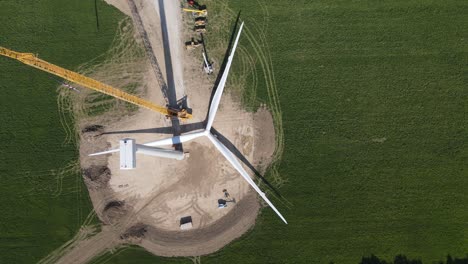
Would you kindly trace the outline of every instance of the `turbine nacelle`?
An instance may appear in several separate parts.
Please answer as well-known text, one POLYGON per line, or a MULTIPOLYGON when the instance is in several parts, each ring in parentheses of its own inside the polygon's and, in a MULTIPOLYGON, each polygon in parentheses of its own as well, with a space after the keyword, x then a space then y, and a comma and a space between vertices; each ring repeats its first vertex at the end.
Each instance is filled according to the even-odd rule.
POLYGON ((180 151, 174 151, 176 150, 158 148, 136 143, 135 139, 126 138, 119 141, 119 147, 120 148, 91 154, 88 156, 94 156, 114 153, 116 152, 120 152, 120 169, 127 170, 136 168, 136 155, 137 153, 150 156, 166 158, 180 160, 184 159, 184 153, 180 151))

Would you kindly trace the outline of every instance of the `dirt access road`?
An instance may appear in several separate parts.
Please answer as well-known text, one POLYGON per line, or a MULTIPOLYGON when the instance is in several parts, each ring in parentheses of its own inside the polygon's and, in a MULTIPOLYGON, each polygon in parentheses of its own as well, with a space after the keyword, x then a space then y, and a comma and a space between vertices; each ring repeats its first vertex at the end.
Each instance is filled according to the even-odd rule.
MULTIPOLYGON (((91 159, 88 154, 108 148, 117 147, 119 139, 127 137, 135 138, 137 142, 142 143, 168 137, 173 133, 171 121, 156 113, 141 108, 135 115, 103 120, 99 125, 104 127, 101 131, 82 134, 80 143, 81 165, 85 173, 85 179, 96 214, 104 225, 100 232, 76 237, 44 259, 41 263, 86 263, 94 257, 110 250, 130 244, 140 245, 153 254, 163 256, 198 256, 215 252, 250 229, 254 225, 260 206, 256 194, 207 139, 202 138, 183 144, 184 150, 189 152, 191 156, 182 161, 177 161, 138 155, 136 170, 119 170, 119 153, 91 159), (228 208, 218 209, 217 200, 224 197, 225 188, 236 203, 229 203, 228 208), (192 216, 193 228, 187 231, 180 231, 180 218, 192 216)), ((189 107, 193 109, 194 118, 181 127, 186 128, 200 127, 206 116, 214 80, 207 78, 200 69, 200 60, 184 51, 183 44, 188 29, 182 28, 183 19, 194 19, 182 13, 179 1, 167 0, 141 1, 134 0, 165 81, 177 99, 187 95, 189 107)), ((230 93, 224 93, 214 127, 256 167, 261 162, 265 168, 274 151, 275 130, 270 112, 262 108, 254 114, 245 111, 230 93)), ((148 63, 140 66, 148 71, 142 83, 147 89, 145 98, 162 105, 166 103, 157 77, 148 63)), ((131 15, 127 0, 105 0, 127 14, 131 15)), ((93 124, 81 123, 82 128, 93 124)))

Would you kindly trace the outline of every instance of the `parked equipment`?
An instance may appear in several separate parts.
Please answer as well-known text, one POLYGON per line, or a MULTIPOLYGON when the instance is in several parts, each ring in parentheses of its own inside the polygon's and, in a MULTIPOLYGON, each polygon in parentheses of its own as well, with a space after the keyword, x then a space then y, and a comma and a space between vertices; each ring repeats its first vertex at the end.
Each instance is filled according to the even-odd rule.
POLYGON ((195 32, 200 33, 204 33, 206 32, 206 28, 205 25, 195 25, 194 30, 195 32))
POLYGON ((198 26, 206 25, 207 21, 207 18, 205 17, 196 17, 195 20, 195 25, 198 26))
POLYGON ((199 8, 200 7, 199 3, 193 0, 187 0, 187 4, 191 7, 195 8, 199 8))
POLYGON ((192 40, 185 42, 185 48, 188 50, 192 50, 202 45, 202 41, 200 40, 197 41, 193 38, 190 39, 192 40))
POLYGON ((200 7, 199 9, 193 9, 183 8, 183 11, 187 12, 191 12, 193 15, 198 16, 207 16, 207 13, 206 6, 202 6, 205 8, 200 7))
POLYGON ((204 38, 202 33, 200 33, 200 36, 202 41, 203 49, 202 53, 203 59, 203 68, 204 70, 208 75, 213 73, 213 63, 209 60, 206 48, 204 41, 204 38))
POLYGON ((203 68, 205 72, 209 75, 213 73, 213 64, 210 62, 209 62, 205 53, 206 52, 202 52, 203 58, 204 59, 203 64, 203 68))

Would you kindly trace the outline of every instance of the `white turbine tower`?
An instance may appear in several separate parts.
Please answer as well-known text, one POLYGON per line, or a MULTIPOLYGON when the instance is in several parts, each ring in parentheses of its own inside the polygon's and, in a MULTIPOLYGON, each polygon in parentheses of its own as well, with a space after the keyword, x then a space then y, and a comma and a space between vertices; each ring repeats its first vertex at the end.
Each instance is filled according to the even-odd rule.
MULTIPOLYGON (((164 139, 143 144, 143 145, 151 147, 170 145, 182 143, 192 140, 199 137, 206 136, 215 146, 218 150, 241 175, 274 211, 279 216, 283 222, 287 224, 287 222, 283 216, 254 182, 249 175, 244 169, 233 153, 223 144, 219 141, 217 137, 210 132, 214 121, 229 72, 244 23, 242 23, 240 27, 231 52, 228 58, 225 70, 221 78, 211 103, 209 110, 206 128, 202 131, 164 139)), ((97 153, 90 155, 99 155, 111 153, 119 151, 119 149, 115 149, 97 153)))

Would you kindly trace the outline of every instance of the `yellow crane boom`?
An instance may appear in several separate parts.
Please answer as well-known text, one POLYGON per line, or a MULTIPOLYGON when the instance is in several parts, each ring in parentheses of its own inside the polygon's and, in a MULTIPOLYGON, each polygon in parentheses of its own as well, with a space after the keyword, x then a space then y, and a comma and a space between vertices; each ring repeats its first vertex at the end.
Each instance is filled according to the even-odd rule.
POLYGON ((167 116, 172 116, 184 119, 188 119, 192 117, 185 109, 170 109, 154 104, 149 101, 143 99, 125 92, 106 84, 72 71, 63 68, 40 59, 32 53, 22 53, 10 50, 0 46, 0 55, 15 59, 25 64, 50 73, 72 82, 88 88, 114 97, 122 100, 163 114, 167 116))
POLYGON ((207 16, 207 11, 206 9, 198 10, 200 9, 195 9, 183 8, 183 11, 188 12, 196 13, 200 16, 207 16))

